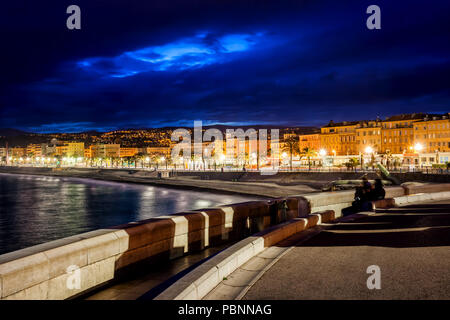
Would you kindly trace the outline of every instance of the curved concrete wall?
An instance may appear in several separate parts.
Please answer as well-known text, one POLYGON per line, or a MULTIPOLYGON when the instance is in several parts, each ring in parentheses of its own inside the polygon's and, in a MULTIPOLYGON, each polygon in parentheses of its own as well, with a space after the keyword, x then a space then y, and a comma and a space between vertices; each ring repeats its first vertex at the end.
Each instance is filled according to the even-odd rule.
MULTIPOLYGON (((302 217, 311 217, 309 214, 320 211, 333 210, 333 219, 342 216, 341 209, 351 205, 353 198, 353 191, 341 191, 341 192, 319 193, 301 196, 242 203, 174 214, 131 223, 111 228, 94 231, 5 254, 0 256, 0 299, 64 299, 72 297, 106 283, 129 271, 137 265, 171 259, 218 244, 242 239, 258 232, 265 230, 281 221, 283 201, 286 200, 288 208, 286 212, 287 219, 302 217), (67 284, 79 270, 81 286, 70 289, 67 284), (71 267, 80 268, 74 273, 69 273, 71 267)), ((398 197, 406 194, 427 192, 450 191, 450 184, 443 185, 398 187, 387 188, 386 197, 398 197)))

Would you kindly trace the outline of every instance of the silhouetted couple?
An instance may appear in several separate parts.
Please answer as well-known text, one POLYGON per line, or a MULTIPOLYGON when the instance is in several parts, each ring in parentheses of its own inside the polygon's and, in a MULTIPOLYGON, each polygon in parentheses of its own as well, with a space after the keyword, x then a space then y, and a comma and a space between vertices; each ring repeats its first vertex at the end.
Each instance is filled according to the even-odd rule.
POLYGON ((363 177, 362 181, 362 185, 357 187, 355 193, 354 201, 352 204, 353 207, 357 212, 362 211, 371 211, 373 210, 371 202, 372 201, 380 200, 385 198, 385 191, 381 179, 376 179, 374 186, 368 181, 366 177, 363 177))

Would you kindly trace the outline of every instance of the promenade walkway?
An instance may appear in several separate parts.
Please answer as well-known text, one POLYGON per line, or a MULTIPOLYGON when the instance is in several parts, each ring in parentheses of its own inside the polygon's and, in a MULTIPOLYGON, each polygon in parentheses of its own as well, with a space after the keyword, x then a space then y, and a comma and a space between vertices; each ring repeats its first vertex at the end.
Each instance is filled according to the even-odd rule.
POLYGON ((344 218, 336 223, 321 225, 306 232, 302 232, 262 252, 235 271, 206 296, 205 299, 247 299, 251 300, 272 299, 450 299, 450 200, 417 204, 384 210, 379 210, 374 214, 355 219, 344 218), (367 279, 372 275, 367 273, 367 268, 373 264, 380 268, 381 289, 367 289, 367 279))

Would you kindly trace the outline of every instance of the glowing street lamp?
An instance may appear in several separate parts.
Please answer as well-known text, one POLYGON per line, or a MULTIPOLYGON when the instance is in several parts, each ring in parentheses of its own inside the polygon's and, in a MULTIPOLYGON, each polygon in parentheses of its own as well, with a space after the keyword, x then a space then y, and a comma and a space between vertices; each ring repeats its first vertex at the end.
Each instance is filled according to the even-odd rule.
POLYGON ((166 168, 167 171, 167 162, 165 157, 163 155, 160 159, 161 162, 165 162, 166 168))
POLYGON ((320 149, 319 152, 320 157, 321 155, 322 161, 322 166, 324 166, 325 158, 326 154, 327 156, 327 151, 324 149, 320 149))
POLYGON ((418 152, 421 152, 423 149, 423 145, 420 143, 416 143, 414 147, 414 150, 418 152))
POLYGON ((365 149, 365 153, 370 154, 372 154, 374 151, 372 147, 371 146, 367 146, 365 149))

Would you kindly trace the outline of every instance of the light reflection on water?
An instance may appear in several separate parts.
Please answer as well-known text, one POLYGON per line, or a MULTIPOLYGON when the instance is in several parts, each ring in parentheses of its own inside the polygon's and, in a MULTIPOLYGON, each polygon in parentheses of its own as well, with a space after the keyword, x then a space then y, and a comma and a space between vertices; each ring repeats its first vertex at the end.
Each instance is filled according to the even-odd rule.
POLYGON ((51 177, 24 175, 0 174, 0 254, 57 239, 93 230, 122 224, 133 221, 137 221, 161 215, 225 204, 254 200, 251 196, 227 195, 220 195, 211 193, 164 188, 159 187, 62 177, 51 177))

